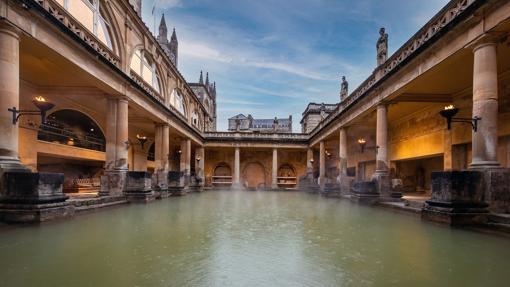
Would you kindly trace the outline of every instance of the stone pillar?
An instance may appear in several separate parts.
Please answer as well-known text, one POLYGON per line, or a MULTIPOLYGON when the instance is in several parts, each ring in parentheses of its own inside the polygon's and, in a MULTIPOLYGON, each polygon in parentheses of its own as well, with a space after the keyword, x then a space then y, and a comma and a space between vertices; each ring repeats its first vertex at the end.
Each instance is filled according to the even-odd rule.
POLYGON ((240 180, 240 149, 239 147, 235 147, 234 158, 234 170, 233 185, 236 189, 237 188, 241 187, 240 180))
POLYGON ((376 157, 376 173, 382 173, 387 174, 389 170, 388 153, 388 138, 387 115, 387 106, 384 104, 379 104, 377 107, 377 116, 376 139, 377 150, 376 157))
POLYGON ((191 142, 189 139, 185 139, 181 141, 181 145, 180 166, 180 170, 183 174, 184 181, 184 185, 188 185, 189 184, 190 174, 190 166, 191 152, 191 142))
POLYGON ((341 128, 339 131, 339 175, 338 180, 340 187, 340 191, 342 194, 346 194, 350 193, 351 179, 347 175, 347 135, 346 128, 341 128))
POLYGON ((167 171, 169 167, 168 165, 169 145, 169 126, 166 124, 157 124, 155 130, 155 162, 157 170, 162 170, 167 171))
POLYGON ((18 150, 19 128, 17 124, 13 124, 12 113, 7 111, 14 107, 20 110, 19 101, 19 88, 20 84, 19 69, 19 45, 20 41, 18 29, 7 23, 0 21, 0 136, 0 177, 3 172, 19 170, 28 171, 28 169, 24 168, 19 160, 18 150))
POLYGON ((196 156, 195 173, 200 180, 199 185, 204 187, 205 183, 205 172, 204 174, 205 168, 205 151, 204 147, 200 147, 196 149, 196 156))
POLYGON ((471 168, 483 168, 498 167, 499 163, 497 159, 498 131, 498 89, 497 66, 497 49, 495 41, 485 40, 475 46, 474 51, 473 91, 473 117, 479 117, 478 126, 477 132, 472 132, 472 157, 471 168))
POLYGON ((189 177, 191 173, 191 140, 186 138, 185 143, 186 149, 185 147, 186 152, 185 156, 186 160, 185 162, 186 166, 186 176, 189 177))
POLYGON ((347 136, 346 129, 342 127, 339 131, 339 175, 343 176, 347 176, 347 136))
POLYGON ((278 152, 277 148, 273 148, 272 165, 272 181, 271 188, 274 189, 278 189, 277 179, 278 163, 278 152))
POLYGON ((105 136, 106 140, 106 153, 105 170, 114 170, 115 166, 115 162, 117 157, 116 154, 116 143, 117 135, 116 137, 117 127, 117 99, 109 98, 107 101, 106 127, 106 132, 105 136))
POLYGON ((443 162, 443 170, 445 171, 449 171, 453 170, 453 153, 452 138, 452 134, 451 130, 446 130, 444 131, 443 138, 443 147, 444 151, 443 162))
POLYGON ((126 174, 128 167, 128 101, 125 99, 118 99, 113 98, 108 99, 107 110, 106 143, 106 151, 105 174, 101 179, 101 189, 99 194, 103 196, 114 195, 120 195, 124 191, 126 174))
POLYGON ((307 167, 307 173, 309 174, 313 174, 313 150, 312 148, 308 148, 307 151, 307 163, 306 161, 307 167))
POLYGON ((319 161, 319 184, 321 188, 321 189, 325 186, 326 174, 326 164, 325 149, 325 145, 324 141, 320 141, 319 161))
MULTIPOLYGON (((387 105, 382 103, 377 106, 377 116, 376 139, 376 170, 372 178, 372 180, 376 182, 376 189, 379 194, 383 197, 388 198, 392 197, 391 190, 389 172, 388 149, 388 136, 387 113, 387 105)), ((394 198, 395 197, 401 197, 401 194, 395 194, 394 198)))
POLYGON ((116 144, 116 164, 115 169, 120 170, 127 170, 128 156, 128 103, 127 99, 119 99, 117 106, 117 121, 116 144))

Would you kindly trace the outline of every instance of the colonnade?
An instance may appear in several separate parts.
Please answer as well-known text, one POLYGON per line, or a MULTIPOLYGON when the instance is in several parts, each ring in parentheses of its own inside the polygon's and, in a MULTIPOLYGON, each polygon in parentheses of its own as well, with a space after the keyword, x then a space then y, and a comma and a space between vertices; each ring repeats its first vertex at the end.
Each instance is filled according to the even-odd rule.
MULTIPOLYGON (((472 131, 472 159, 469 169, 488 169, 501 166, 497 159, 498 139, 498 89, 497 56, 497 39, 491 36, 484 36, 472 46, 474 58, 473 81, 473 92, 472 97, 473 103, 472 118, 478 118, 477 129, 472 131)), ((372 179, 380 180, 388 180, 390 166, 388 148, 388 105, 384 102, 380 102, 376 107, 376 158, 376 169, 372 179)), ((347 126, 341 126, 339 130, 339 144, 338 148, 339 160, 338 167, 340 184, 347 172, 347 126)), ((322 188, 324 187, 326 172, 326 152, 324 139, 319 144, 319 183, 322 188)), ((447 130, 445 144, 445 170, 451 169, 451 132, 447 130)), ((312 168, 313 152, 309 150, 308 154, 309 168, 312 168)), ((389 185, 381 187, 388 189, 389 185)))

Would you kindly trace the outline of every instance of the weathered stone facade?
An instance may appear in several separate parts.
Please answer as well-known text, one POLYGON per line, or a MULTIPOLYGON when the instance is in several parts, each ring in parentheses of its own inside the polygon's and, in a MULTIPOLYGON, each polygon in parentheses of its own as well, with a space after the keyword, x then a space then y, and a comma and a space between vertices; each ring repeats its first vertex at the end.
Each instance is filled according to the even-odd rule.
MULTIPOLYGON (((108 29, 101 34, 76 17, 56 0, 0 1, 0 84, 0 128, 3 133, 0 139, 0 174, 3 221, 38 221, 72 215, 73 211, 66 203, 63 191, 92 192, 102 196, 127 196, 145 202, 161 196, 163 191, 176 195, 205 188, 298 189, 300 182, 314 191, 318 188, 337 191, 342 195, 354 194, 369 201, 394 200, 402 193, 419 193, 431 196, 430 207, 458 195, 450 183, 468 187, 473 196, 466 201, 486 204, 489 212, 509 213, 507 173, 510 166, 510 65, 509 28, 510 2, 499 0, 452 0, 393 55, 387 55, 388 35, 382 30, 378 45, 378 65, 362 84, 349 94, 346 82, 341 87, 342 100, 337 104, 309 104, 303 114, 302 134, 292 134, 292 119, 265 120, 259 127, 255 120, 235 118, 229 132, 216 132, 216 85, 202 75, 198 83, 188 83, 178 70, 178 44, 176 31, 169 41, 166 20, 162 20, 158 38, 153 36, 140 18, 141 1, 112 0, 95 2, 90 8, 95 17, 89 19, 95 25, 104 20, 108 29), (27 191, 55 195, 63 200, 42 205, 34 202, 15 203, 27 191), (44 101, 56 105, 46 112, 45 121, 40 115, 24 114, 16 121, 15 110, 33 110, 44 101), (451 105, 458 109, 450 130, 439 112, 451 105), (39 177, 21 190, 10 180, 16 171, 31 179, 39 177), (59 177, 62 181, 50 188, 44 179, 59 177), (441 184, 434 184, 434 171, 442 172, 441 184), (479 174, 476 185, 464 174, 479 174)), ((457 218, 458 209, 441 210, 431 207, 426 213, 440 215, 448 221, 457 218)))

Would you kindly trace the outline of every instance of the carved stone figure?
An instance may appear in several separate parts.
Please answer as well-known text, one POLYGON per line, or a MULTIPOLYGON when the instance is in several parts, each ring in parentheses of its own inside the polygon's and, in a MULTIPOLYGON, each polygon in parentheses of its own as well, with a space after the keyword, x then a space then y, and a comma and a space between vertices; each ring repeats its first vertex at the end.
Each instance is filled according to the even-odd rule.
POLYGON ((388 35, 389 34, 385 33, 385 28, 381 28, 379 32, 380 33, 380 37, 377 42, 376 49, 377 47, 377 65, 379 66, 385 63, 387 59, 388 53, 388 35))
POLYGON ((343 76, 342 79, 341 85, 340 100, 343 101, 348 95, 348 82, 346 80, 345 76, 343 76))

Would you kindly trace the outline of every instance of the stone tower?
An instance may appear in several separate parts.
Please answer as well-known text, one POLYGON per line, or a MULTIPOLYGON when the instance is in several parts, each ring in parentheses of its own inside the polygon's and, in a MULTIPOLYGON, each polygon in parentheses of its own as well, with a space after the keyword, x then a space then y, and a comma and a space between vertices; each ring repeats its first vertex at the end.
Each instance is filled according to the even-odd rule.
POLYGON ((164 14, 163 14, 160 22, 158 34, 157 39, 158 43, 162 46, 166 53, 170 58, 173 64, 177 67, 178 61, 178 43, 176 34, 175 29, 173 31, 170 42, 168 40, 168 31, 164 14))
POLYGON ((170 42, 169 47, 171 54, 173 54, 174 59, 174 63, 177 68, 178 64, 178 42, 175 29, 174 27, 170 42))

